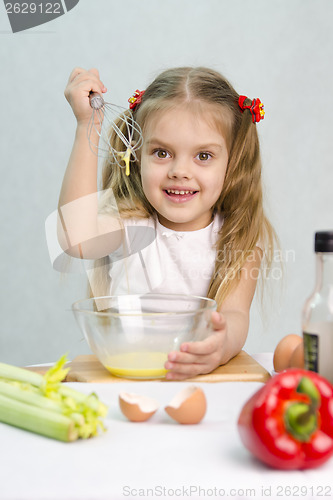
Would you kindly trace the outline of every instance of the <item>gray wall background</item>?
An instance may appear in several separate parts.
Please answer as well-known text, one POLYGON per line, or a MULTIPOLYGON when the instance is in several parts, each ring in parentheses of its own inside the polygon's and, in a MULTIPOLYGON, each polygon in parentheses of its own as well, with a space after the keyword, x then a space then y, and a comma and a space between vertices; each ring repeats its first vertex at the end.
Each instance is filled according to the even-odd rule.
POLYGON ((81 0, 73 10, 52 22, 25 32, 12 34, 3 3, 0 4, 0 80, 1 112, 0 127, 1 203, 1 292, 0 361, 23 365, 53 361, 67 351, 70 358, 89 351, 71 313, 71 303, 85 295, 86 279, 84 275, 71 275, 63 279, 51 268, 44 231, 45 218, 55 209, 63 175, 70 152, 75 129, 75 120, 62 92, 73 67, 97 67, 108 90, 107 100, 126 106, 128 98, 136 88, 144 88, 156 74, 167 67, 183 65, 207 65, 224 73, 239 92, 263 100, 266 112, 265 120, 258 125, 261 140, 268 213, 280 237, 284 264, 284 281, 271 279, 268 285, 263 315, 258 300, 253 303, 250 332, 245 348, 249 353, 273 351, 279 339, 288 333, 301 333, 300 317, 304 301, 313 288, 315 272, 313 237, 316 230, 333 228, 332 99, 333 80, 332 65, 333 32, 332 27, 333 4, 331 0, 167 0, 121 0, 81 0))

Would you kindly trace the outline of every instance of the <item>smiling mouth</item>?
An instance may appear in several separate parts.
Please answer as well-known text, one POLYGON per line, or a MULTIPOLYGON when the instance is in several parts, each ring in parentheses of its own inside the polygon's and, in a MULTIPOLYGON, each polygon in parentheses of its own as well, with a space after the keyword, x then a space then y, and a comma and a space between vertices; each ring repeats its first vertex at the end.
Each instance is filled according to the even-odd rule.
POLYGON ((192 194, 197 193, 197 191, 183 190, 178 190, 166 189, 165 192, 169 195, 194 195, 192 194))

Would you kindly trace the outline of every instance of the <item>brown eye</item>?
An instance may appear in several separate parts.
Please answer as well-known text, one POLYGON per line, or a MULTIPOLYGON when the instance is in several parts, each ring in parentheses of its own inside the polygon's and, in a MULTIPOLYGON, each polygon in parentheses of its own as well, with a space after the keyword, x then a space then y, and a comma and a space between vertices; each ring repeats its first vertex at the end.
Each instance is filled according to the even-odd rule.
POLYGON ((157 157, 161 159, 167 158, 168 156, 168 155, 167 151, 163 150, 157 150, 154 152, 157 157))
POLYGON ((205 161, 209 160, 211 156, 210 154, 205 152, 202 152, 198 154, 198 159, 201 161, 205 161))

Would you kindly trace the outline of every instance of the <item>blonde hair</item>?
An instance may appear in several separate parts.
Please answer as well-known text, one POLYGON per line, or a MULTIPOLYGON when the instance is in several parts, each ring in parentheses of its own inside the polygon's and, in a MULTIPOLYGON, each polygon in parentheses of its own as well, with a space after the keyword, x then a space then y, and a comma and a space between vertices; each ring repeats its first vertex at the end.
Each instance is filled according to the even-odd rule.
MULTIPOLYGON (((227 170, 221 194, 213 208, 213 214, 218 213, 222 215, 224 220, 216 246, 217 255, 214 273, 209 284, 208 297, 215 299, 219 306, 239 281, 241 271, 245 263, 251 256, 259 242, 265 254, 261 264, 269 268, 271 264, 274 244, 277 240, 275 233, 264 212, 262 187, 260 149, 256 125, 252 121, 252 116, 249 110, 241 111, 238 105, 239 96, 229 82, 219 72, 203 67, 182 67, 164 71, 150 84, 146 90, 141 103, 134 112, 134 117, 141 127, 144 134, 151 119, 166 110, 181 105, 197 108, 205 119, 213 119, 214 124, 223 134, 226 140, 229 156, 227 170)), ((130 176, 126 176, 124 170, 112 164, 110 160, 105 163, 102 176, 102 190, 111 189, 115 197, 121 217, 150 217, 156 213, 146 198, 142 187, 139 164, 141 159, 132 164, 130 176)), ((123 149, 117 136, 113 135, 112 139, 116 149, 123 149)), ((107 210, 107 200, 101 210, 107 210)))

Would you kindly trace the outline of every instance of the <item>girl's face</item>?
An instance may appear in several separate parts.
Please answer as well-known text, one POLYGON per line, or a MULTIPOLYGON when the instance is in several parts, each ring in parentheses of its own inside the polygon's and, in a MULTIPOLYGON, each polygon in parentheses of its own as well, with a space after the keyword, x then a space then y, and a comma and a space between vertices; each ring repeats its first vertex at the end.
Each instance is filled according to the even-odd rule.
POLYGON ((209 225, 212 219, 212 208, 219 197, 222 189, 228 162, 228 153, 225 139, 221 133, 196 113, 187 108, 179 107, 164 112, 152 119, 152 123, 148 125, 142 150, 141 163, 141 174, 143 189, 148 200, 157 212, 160 223, 170 229, 181 231, 191 231, 201 229, 209 225))

